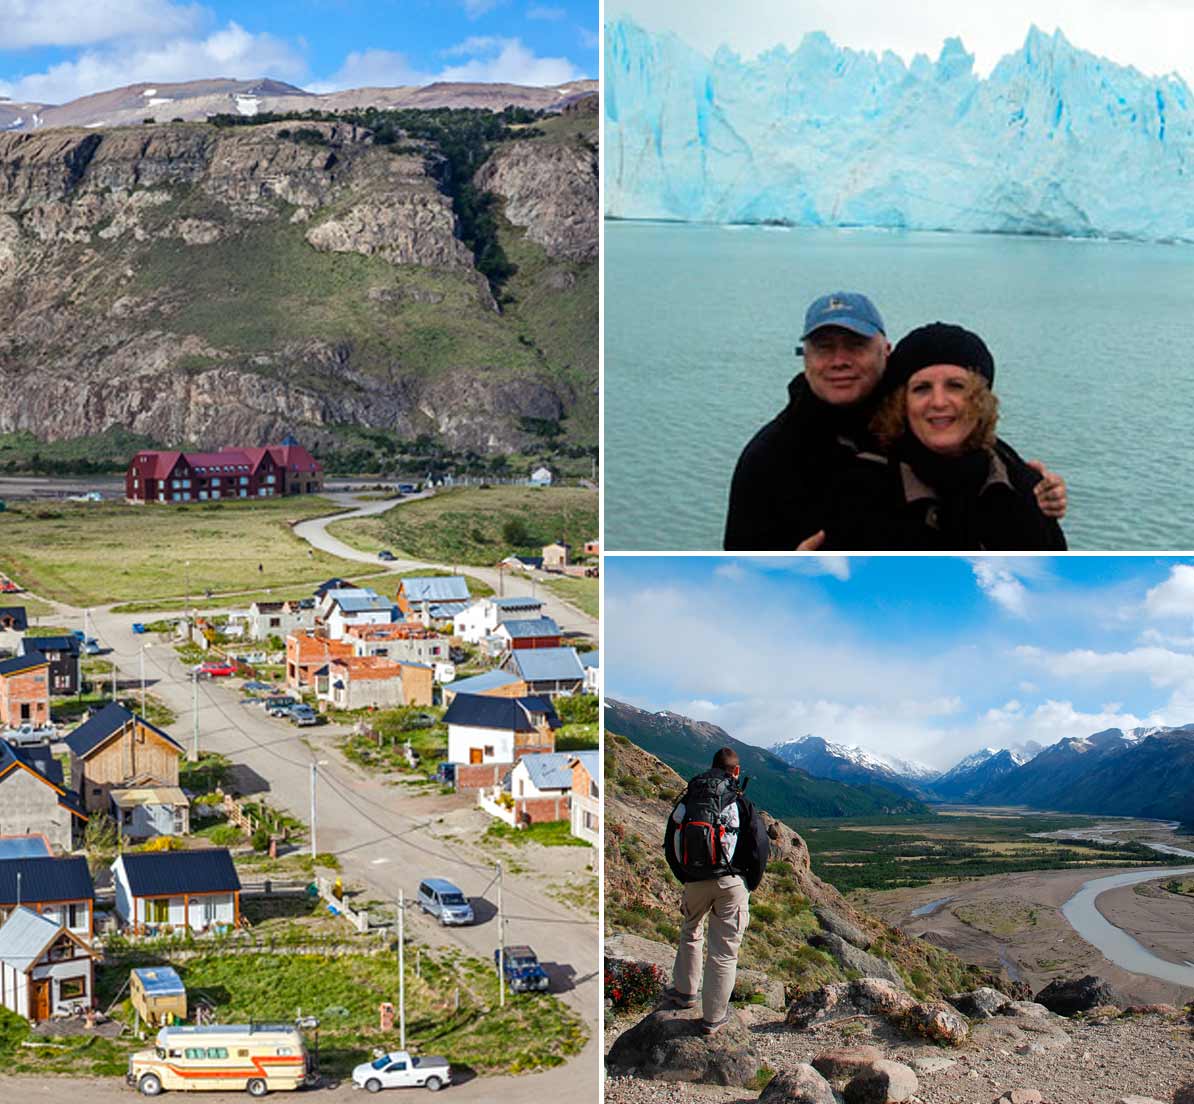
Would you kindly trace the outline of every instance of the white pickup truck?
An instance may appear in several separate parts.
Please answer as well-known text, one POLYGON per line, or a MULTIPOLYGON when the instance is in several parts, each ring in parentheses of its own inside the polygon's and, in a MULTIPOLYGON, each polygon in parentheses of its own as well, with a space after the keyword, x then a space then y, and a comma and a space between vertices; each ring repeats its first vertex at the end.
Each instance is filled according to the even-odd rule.
POLYGON ((382 1055, 371 1062, 361 1064, 354 1068, 352 1078, 354 1085, 375 1093, 386 1088, 397 1088, 422 1086, 434 1092, 451 1083, 451 1066, 446 1058, 435 1056, 412 1056, 403 1050, 382 1055))

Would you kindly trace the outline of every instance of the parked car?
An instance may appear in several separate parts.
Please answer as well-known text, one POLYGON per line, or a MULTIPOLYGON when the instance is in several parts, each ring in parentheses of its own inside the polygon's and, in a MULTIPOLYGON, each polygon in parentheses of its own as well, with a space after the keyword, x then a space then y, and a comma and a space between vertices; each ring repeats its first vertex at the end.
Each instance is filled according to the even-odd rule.
POLYGON ((3 737, 7 741, 18 746, 28 746, 37 745, 54 740, 57 735, 56 726, 52 725, 35 726, 31 723, 24 723, 20 725, 4 730, 3 737))
POLYGON ((302 727, 319 724, 319 716, 311 706, 299 703, 291 707, 286 715, 292 724, 302 727))
POLYGON ((430 878, 421 882, 418 888, 417 900, 421 911, 436 917, 442 926, 453 924, 471 924, 475 922, 475 915, 469 900, 458 887, 445 879, 437 878, 430 878))
POLYGON ((396 558, 392 551, 384 549, 378 552, 378 559, 387 562, 393 562, 396 558))
POLYGON ((134 634, 143 634, 147 632, 146 626, 142 623, 132 623, 132 630, 134 634))
POLYGON ((494 952, 495 965, 502 956, 502 965, 507 984, 513 992, 547 991, 550 983, 548 975, 540 964, 534 951, 527 944, 506 947, 504 957, 496 948, 494 952))
POLYGON ((235 672, 235 665, 227 661, 208 661, 199 665, 196 669, 200 675, 210 678, 232 676, 235 672))
POLYGON ((403 1050, 382 1055, 370 1062, 361 1064, 354 1068, 352 1078, 354 1085, 375 1092, 388 1088, 416 1087, 422 1086, 432 1091, 439 1091, 443 1086, 451 1083, 451 1068, 447 1058, 436 1056, 413 1056, 403 1050))
POLYGON ((300 703, 297 699, 289 696, 276 696, 265 699, 265 711, 268 716, 281 717, 288 715, 291 709, 300 703))
POLYGON ((243 690, 252 692, 267 691, 271 691, 274 687, 270 684, 265 682, 253 680, 245 682, 242 688, 243 690))
POLYGON ((89 637, 82 641, 80 646, 82 654, 89 655, 96 655, 101 654, 102 649, 98 641, 94 638, 89 637))

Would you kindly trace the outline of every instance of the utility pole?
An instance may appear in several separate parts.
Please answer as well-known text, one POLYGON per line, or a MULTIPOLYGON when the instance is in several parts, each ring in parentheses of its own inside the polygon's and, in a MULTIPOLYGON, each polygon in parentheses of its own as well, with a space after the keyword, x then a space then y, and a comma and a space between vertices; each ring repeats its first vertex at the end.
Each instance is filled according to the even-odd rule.
POLYGON ((405 994, 404 971, 404 891, 400 889, 398 899, 398 957, 399 979, 399 1002, 400 1050, 406 1050, 405 1023, 405 994))
POLYGON ((190 761, 197 762, 199 755, 199 712, 198 689, 198 672, 194 671, 192 675, 193 689, 193 722, 192 743, 190 761))
POLYGON ((315 857, 317 852, 316 843, 316 819, 317 815, 316 802, 317 763, 312 760, 310 779, 310 848, 311 858, 315 857))
POLYGON ((142 644, 139 655, 140 665, 141 701, 141 714, 144 718, 146 710, 146 693, 145 670, 145 650, 148 645, 142 644))
POLYGON ((504 959, 504 927, 502 907, 502 865, 500 861, 496 863, 497 875, 497 913, 499 944, 498 966, 499 980, 500 1008, 505 1006, 504 959))
POLYGON ((114 661, 112 664, 112 699, 115 704, 117 698, 117 667, 114 661))

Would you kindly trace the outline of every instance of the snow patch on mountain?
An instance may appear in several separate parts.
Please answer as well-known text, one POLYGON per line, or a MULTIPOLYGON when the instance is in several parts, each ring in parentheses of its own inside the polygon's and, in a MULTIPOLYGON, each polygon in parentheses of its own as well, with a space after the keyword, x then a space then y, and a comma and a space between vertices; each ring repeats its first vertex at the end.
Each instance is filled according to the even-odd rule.
POLYGON ((797 752, 801 746, 813 741, 823 745, 826 753, 865 769, 911 779, 928 779, 937 777, 941 771, 923 763, 875 753, 854 745, 838 744, 809 735, 774 743, 768 750, 782 758, 791 761, 793 756, 783 754, 786 748, 797 752))

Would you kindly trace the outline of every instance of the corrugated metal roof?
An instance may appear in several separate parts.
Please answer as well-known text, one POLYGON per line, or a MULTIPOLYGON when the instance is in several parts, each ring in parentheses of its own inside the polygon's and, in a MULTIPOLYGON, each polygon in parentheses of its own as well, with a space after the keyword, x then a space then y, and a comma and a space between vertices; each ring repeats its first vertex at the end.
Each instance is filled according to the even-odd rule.
POLYGON ((0 862, 16 859, 39 857, 51 857, 52 853, 45 837, 40 835, 26 835, 6 837, 0 836, 0 862))
POLYGON ((470 597, 466 581, 462 576, 448 576, 404 577, 399 580, 406 599, 413 603, 424 601, 433 602, 451 602, 468 601, 470 597))
POLYGON ((447 689, 458 694, 477 694, 490 690, 510 685, 520 681, 519 677, 499 669, 495 669, 482 674, 447 684, 447 689))
POLYGON ((24 906, 13 911, 4 925, 0 929, 0 961, 23 973, 33 965, 61 930, 61 926, 24 906))
POLYGON ((26 608, 23 606, 18 606, 4 607, 0 606, 0 619, 7 618, 11 618, 13 622, 12 626, 12 630, 24 632, 28 627, 26 608))
POLYGON ((567 790, 571 788, 572 778, 572 768, 569 763, 574 754, 557 752, 540 754, 525 755, 519 761, 519 765, 525 768, 533 784, 540 790, 550 789, 567 790))
POLYGON ((468 693, 456 695, 444 716, 443 723, 518 732, 531 732, 535 730, 530 714, 544 714, 550 727, 559 728, 560 721, 550 702, 543 697, 505 698, 489 697, 468 693))
POLYGON ((514 619, 506 621, 499 625, 496 631, 500 633, 503 631, 513 639, 519 639, 543 637, 559 637, 560 629, 557 623, 550 617, 541 617, 536 619, 514 619))
POLYGON ((147 728, 166 740, 180 751, 184 750, 181 745, 165 732, 141 718, 137 717, 129 710, 114 702, 109 702, 98 712, 68 735, 65 741, 72 752, 80 757, 84 757, 131 720, 136 719, 147 728))
POLYGON ((543 605, 542 600, 528 596, 513 596, 492 599, 493 604, 500 609, 508 610, 531 609, 541 609, 543 605))
POLYGON ((117 806, 123 809, 133 808, 143 805, 167 805, 172 807, 187 806, 189 802, 183 790, 179 787, 160 786, 156 787, 141 787, 110 790, 110 797, 117 806))
POLYGON ((79 656, 79 642, 76 637, 59 635, 55 636, 34 636, 26 635, 21 640, 19 650, 22 655, 40 653, 44 655, 50 652, 65 652, 72 656, 79 656))
POLYGON ((157 853, 123 854, 117 861, 123 864, 126 877, 133 895, 138 897, 180 895, 184 893, 227 892, 241 889, 241 884, 228 850, 221 848, 157 853))
POLYGON ((132 969, 131 973, 138 979, 144 992, 150 996, 156 996, 185 995, 186 991, 181 979, 175 970, 168 966, 157 966, 153 967, 132 969))
POLYGON ((515 650, 512 654, 510 663, 527 682, 542 681, 558 681, 583 680, 584 673, 575 650, 569 647, 515 650))
POLYGON ((14 858, 0 861, 0 905, 7 907, 16 904, 18 900, 30 903, 93 899, 94 887, 86 859, 80 856, 59 858, 39 856, 24 858, 14 858))
POLYGON ((570 759, 578 760, 585 769, 594 780, 599 779, 599 756, 598 751, 594 750, 567 753, 570 759))
POLYGON ((599 650, 592 650, 578 654, 578 660, 583 668, 588 669, 600 668, 600 654, 599 650))
POLYGON ((36 653, 27 654, 0 661, 0 676, 12 675, 26 671, 33 670, 42 665, 48 666, 49 661, 42 654, 36 653))

